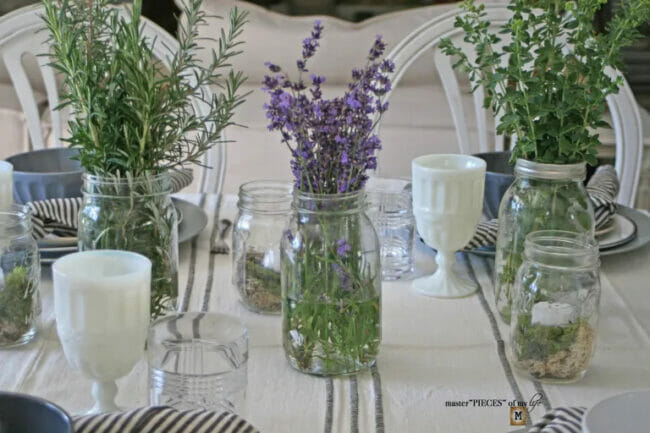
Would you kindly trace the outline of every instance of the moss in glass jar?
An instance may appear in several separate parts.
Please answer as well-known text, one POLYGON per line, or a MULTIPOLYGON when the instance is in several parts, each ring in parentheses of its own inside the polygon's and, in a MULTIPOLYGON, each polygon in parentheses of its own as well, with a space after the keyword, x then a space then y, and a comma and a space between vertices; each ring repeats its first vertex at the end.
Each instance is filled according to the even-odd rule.
POLYGON ((19 340, 22 336, 28 332, 32 325, 33 307, 33 298, 36 287, 36 284, 30 280, 27 268, 20 266, 16 266, 12 271, 4 276, 4 284, 0 283, 0 345, 13 343, 19 340))
POLYGON ((592 354, 595 340, 595 332, 587 320, 579 319, 574 322, 561 326, 551 326, 531 323, 531 314, 520 314, 517 319, 513 350, 518 367, 522 368, 537 378, 564 379, 571 379, 581 374, 587 367, 592 354))
POLYGON ((281 309, 281 273, 264 265, 264 254, 248 251, 245 257, 245 278, 243 292, 248 302, 253 307, 261 311, 270 312, 279 312, 281 309))

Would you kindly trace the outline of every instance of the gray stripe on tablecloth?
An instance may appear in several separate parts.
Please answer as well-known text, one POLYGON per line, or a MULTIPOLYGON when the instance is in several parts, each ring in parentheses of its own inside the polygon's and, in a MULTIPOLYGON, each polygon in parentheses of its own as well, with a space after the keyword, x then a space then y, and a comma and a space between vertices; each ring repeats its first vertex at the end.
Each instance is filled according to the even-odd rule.
POLYGON ((545 410, 547 411, 551 410, 552 407, 545 391, 542 384, 538 381, 537 380, 533 380, 534 387, 536 392, 540 394, 542 397, 542 404, 545 410))
POLYGON ((202 338, 201 337, 199 330, 200 330, 200 323, 201 319, 205 316, 205 313, 200 313, 193 319, 192 324, 192 328, 193 338, 198 339, 202 338))
MULTIPOLYGON (((215 262, 215 258, 216 254, 212 254, 209 247, 208 249, 209 259, 208 273, 207 278, 201 311, 207 311, 209 306, 213 281, 215 262)), ((217 205, 215 211, 209 246, 212 246, 214 243, 219 230, 218 229, 220 216, 219 218, 222 196, 217 196, 217 205)))
MULTIPOLYGON (((542 404, 547 412, 548 411, 551 410, 552 406, 548 397, 544 389, 542 384, 537 380, 533 380, 533 384, 536 392, 542 396, 542 404)), ((483 257, 482 263, 488 276, 492 277, 494 271, 491 265, 491 261, 487 258, 483 257)), ((488 302, 488 308, 492 309, 491 308, 488 302)))
MULTIPOLYGON (((524 401, 521 391, 514 377, 512 369, 507 359, 505 351, 505 344, 500 332, 496 318, 490 307, 482 287, 474 271, 473 266, 469 258, 467 253, 461 253, 470 277, 474 281, 478 288, 478 295, 479 301, 489 319, 492 332, 497 344, 497 352, 505 374, 515 398, 520 401, 524 401)), ((528 417, 526 425, 530 425, 530 420, 528 417)))
MULTIPOLYGON (((191 242, 190 263, 188 270, 188 277, 185 292, 180 306, 180 311, 187 311, 195 279, 196 263, 198 252, 198 241, 200 236, 196 236, 191 242)), ((202 210, 206 201, 206 194, 202 192, 200 199, 199 206, 202 210)))
POLYGON ((332 433, 333 419, 334 390, 333 387, 334 387, 333 378, 326 378, 326 405, 325 422, 324 433, 332 433))
POLYGON ((385 433, 385 428, 383 410, 383 403, 382 392, 381 379, 377 364, 376 362, 371 368, 371 373, 373 381, 373 386, 375 398, 375 413, 376 433, 385 433))
POLYGON ((359 433, 359 429, 358 414, 359 410, 358 403, 358 384, 357 377, 357 375, 350 376, 350 401, 351 405, 350 409, 351 417, 351 433, 359 433))

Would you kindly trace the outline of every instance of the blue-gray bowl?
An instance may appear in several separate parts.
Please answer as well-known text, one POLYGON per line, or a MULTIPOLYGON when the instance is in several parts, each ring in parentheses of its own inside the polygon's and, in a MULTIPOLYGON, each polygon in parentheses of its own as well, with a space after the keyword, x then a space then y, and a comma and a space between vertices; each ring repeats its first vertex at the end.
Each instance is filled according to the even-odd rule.
POLYGON ((77 154, 76 150, 65 148, 52 148, 13 155, 5 160, 13 165, 14 201, 20 205, 28 202, 56 198, 64 198, 81 196, 82 177, 83 171, 79 162, 70 158, 77 154))
POLYGON ((73 433, 73 426, 70 417, 66 414, 64 410, 54 404, 42 399, 27 395, 14 393, 0 392, 0 432, 17 433, 73 433))
MULTIPOLYGON (((483 211, 487 218, 493 219, 498 217, 499 208, 502 198, 509 187, 515 179, 514 172, 514 166, 509 163, 511 153, 507 151, 500 152, 490 152, 474 154, 473 155, 486 161, 486 174, 483 211)), ((587 165, 587 170, 585 182, 585 186, 597 168, 587 165)))
POLYGON ((485 153, 480 153, 473 155, 486 161, 486 173, 483 211, 488 219, 498 218, 499 206, 502 198, 506 191, 515 179, 514 172, 514 168, 509 162, 510 156, 510 152, 489 152, 485 153))

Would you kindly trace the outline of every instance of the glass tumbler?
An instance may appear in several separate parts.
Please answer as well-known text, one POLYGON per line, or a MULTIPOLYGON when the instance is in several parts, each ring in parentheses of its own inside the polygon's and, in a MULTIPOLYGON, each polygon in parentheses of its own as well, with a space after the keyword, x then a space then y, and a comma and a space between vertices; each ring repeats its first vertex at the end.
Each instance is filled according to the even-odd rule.
POLYGON ((396 280, 411 272, 413 264, 414 217, 412 210, 411 185, 410 180, 385 178, 371 178, 367 185, 368 214, 375 228, 380 242, 382 275, 382 280, 396 280))
POLYGON ((244 403, 247 384, 248 332, 240 320, 227 315, 212 313, 191 312, 168 315, 151 324, 148 340, 148 353, 150 404, 168 406, 181 410, 199 409, 241 412, 244 403))

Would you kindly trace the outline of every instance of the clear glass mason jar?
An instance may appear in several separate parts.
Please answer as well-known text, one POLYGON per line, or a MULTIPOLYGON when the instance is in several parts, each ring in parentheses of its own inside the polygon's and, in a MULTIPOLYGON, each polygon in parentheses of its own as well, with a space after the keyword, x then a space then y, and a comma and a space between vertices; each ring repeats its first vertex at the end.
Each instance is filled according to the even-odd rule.
POLYGON ((553 382, 569 382, 583 378, 594 352, 600 298, 599 261, 598 246, 592 235, 561 231, 546 230, 534 232, 528 235, 525 242, 525 259, 518 273, 516 289, 513 299, 509 355, 514 366, 522 373, 537 380, 553 382))
POLYGON ((176 310, 178 294, 178 249, 177 212, 170 196, 172 190, 170 174, 164 173, 156 175, 133 178, 122 178, 84 174, 82 187, 83 201, 79 216, 78 238, 80 250, 113 249, 130 251, 142 254, 152 261, 151 317, 157 317, 176 310))
POLYGON ((510 323, 511 305, 517 272, 523 261, 525 236, 534 231, 545 230, 561 230, 594 235, 594 213, 584 183, 586 172, 586 163, 561 165, 555 164, 544 164, 518 159, 515 166, 515 180, 506 192, 501 202, 499 212, 499 227, 496 247, 495 268, 495 293, 496 305, 501 317, 506 323, 510 323))
POLYGON ((292 207, 292 184, 289 182, 262 180, 243 184, 239 189, 238 212, 232 235, 233 255, 233 284, 237 287, 244 305, 250 310, 260 313, 279 314, 282 306, 281 293, 281 282, 280 243, 282 235, 288 223, 292 207))
POLYGON ((283 327, 283 343, 286 356, 291 366, 302 372, 318 375, 333 375, 350 374, 372 366, 377 356, 381 337, 381 286, 380 247, 376 233, 365 211, 365 193, 360 191, 346 194, 320 195, 296 192, 294 199, 294 212, 281 243, 282 267, 283 327))
POLYGON ((5 347, 26 344, 36 336, 37 320, 41 311, 40 298, 38 289, 40 280, 40 262, 38 248, 32 234, 31 209, 27 206, 13 204, 9 206, 6 210, 0 211, 0 346, 5 347))

